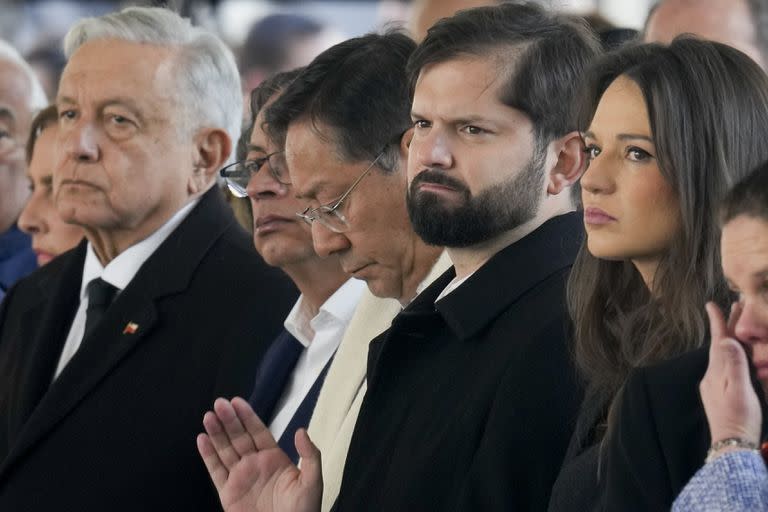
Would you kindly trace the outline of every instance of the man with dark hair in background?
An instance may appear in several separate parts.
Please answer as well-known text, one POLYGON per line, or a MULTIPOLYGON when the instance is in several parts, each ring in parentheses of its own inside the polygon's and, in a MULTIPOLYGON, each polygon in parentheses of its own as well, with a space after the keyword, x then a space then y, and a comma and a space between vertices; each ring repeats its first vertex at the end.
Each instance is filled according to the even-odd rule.
MULTIPOLYGON (((408 161, 408 208, 415 230, 427 243, 445 245, 454 266, 414 299, 393 322, 392 327, 372 342, 369 356, 368 387, 351 442, 336 510, 544 510, 567 445, 581 400, 581 390, 569 358, 565 283, 581 240, 582 227, 568 191, 586 166, 572 97, 587 64, 598 52, 599 44, 585 26, 532 5, 505 5, 466 11, 436 24, 408 62, 413 89, 412 130, 408 161)), ((297 433, 297 448, 304 458, 301 471, 286 462, 259 420, 234 400, 228 442, 220 436, 218 449, 204 437, 206 462, 226 510, 260 504, 260 510, 317 510, 322 487, 318 473, 319 455, 304 432, 297 433), (240 449, 238 461, 220 459, 235 445, 240 449)))
POLYGON ((401 144, 401 136, 410 126, 409 108, 410 104, 406 64, 416 45, 407 35, 394 32, 382 35, 368 35, 343 42, 322 53, 290 84, 267 112, 265 125, 277 141, 283 141, 294 193, 311 206, 300 215, 311 225, 315 249, 320 256, 337 258, 348 273, 367 282, 369 290, 360 303, 330 368, 308 430, 324 453, 322 469, 324 483, 323 510, 328 510, 333 504, 340 485, 349 443, 366 387, 365 380, 369 341, 389 327, 392 318, 449 265, 447 255, 437 259, 443 249, 426 245, 411 228, 405 204, 407 139, 401 144))

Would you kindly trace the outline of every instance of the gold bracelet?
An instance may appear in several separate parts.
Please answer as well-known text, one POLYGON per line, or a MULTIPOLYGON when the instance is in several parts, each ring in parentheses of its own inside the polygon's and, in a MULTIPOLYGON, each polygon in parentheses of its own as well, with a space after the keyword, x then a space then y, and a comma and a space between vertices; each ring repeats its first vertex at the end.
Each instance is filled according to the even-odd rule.
POLYGON ((730 447, 748 450, 753 450, 758 451, 758 444, 738 437, 730 437, 714 442, 709 449, 704 463, 708 463, 718 456, 720 451, 724 448, 730 447))

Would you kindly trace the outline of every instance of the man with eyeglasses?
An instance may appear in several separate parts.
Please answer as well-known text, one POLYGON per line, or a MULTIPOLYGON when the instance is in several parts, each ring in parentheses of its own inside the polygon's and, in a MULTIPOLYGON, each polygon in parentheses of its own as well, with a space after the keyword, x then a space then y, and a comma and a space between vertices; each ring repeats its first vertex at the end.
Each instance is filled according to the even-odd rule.
POLYGON ((330 510, 340 486, 346 453, 365 390, 369 342, 389 327, 392 320, 427 285, 449 266, 447 256, 440 257, 442 249, 425 244, 412 229, 405 205, 407 141, 402 135, 410 127, 408 91, 405 66, 416 44, 403 34, 392 33, 383 35, 369 35, 344 42, 324 52, 299 75, 267 111, 267 128, 284 147, 294 194, 307 206, 296 212, 310 225, 316 252, 322 257, 338 259, 347 273, 366 282, 369 290, 361 300, 330 367, 310 423, 309 432, 323 451, 323 510, 330 510))
POLYGON ((14 48, 4 41, 0 40, 0 300, 16 281, 36 268, 36 258, 32 249, 29 236, 21 232, 15 224, 29 195, 29 186, 25 171, 25 146, 32 119, 36 110, 44 108, 48 103, 41 84, 31 68, 22 58, 14 48))
MULTIPOLYGON (((565 284, 582 240, 582 220, 572 201, 571 188, 586 166, 573 97, 588 63, 599 51, 599 42, 584 25, 530 3, 465 10, 434 25, 408 62, 413 94, 411 113, 413 128, 408 157, 407 207, 415 230, 426 243, 445 245, 454 266, 418 295, 394 320, 390 329, 370 343, 368 386, 347 455, 335 511, 395 511, 414 510, 471 511, 545 510, 578 414, 582 391, 570 358, 565 284)), ((226 510, 317 512, 324 488, 319 474, 320 454, 305 432, 297 435, 297 447, 304 460, 300 469, 287 463, 257 417, 239 400, 231 400, 229 442, 207 451, 207 464, 226 510), (224 462, 219 455, 236 444, 238 459, 224 462)), ((298 194, 307 194, 312 177, 300 185, 297 174, 293 182, 298 194)), ((345 213, 353 227, 354 213, 350 204, 345 213)), ((347 79, 353 73, 337 70, 347 79)))
MULTIPOLYGON (((251 94, 251 124, 241 137, 238 147, 239 162, 226 166, 220 173, 235 196, 249 197, 254 227, 253 241, 256 249, 268 264, 279 268, 289 276, 302 294, 284 321, 284 329, 275 339, 255 371, 254 386, 248 401, 259 416, 267 422, 271 433, 295 464, 299 461, 293 438, 297 429, 307 427, 326 375, 366 286, 364 282, 351 277, 343 271, 337 254, 322 258, 314 251, 310 227, 295 213, 302 208, 303 202, 295 197, 283 152, 264 131, 265 109, 302 70, 296 70, 278 74, 263 81, 251 94)), ((216 421, 209 414, 203 422, 216 421)))

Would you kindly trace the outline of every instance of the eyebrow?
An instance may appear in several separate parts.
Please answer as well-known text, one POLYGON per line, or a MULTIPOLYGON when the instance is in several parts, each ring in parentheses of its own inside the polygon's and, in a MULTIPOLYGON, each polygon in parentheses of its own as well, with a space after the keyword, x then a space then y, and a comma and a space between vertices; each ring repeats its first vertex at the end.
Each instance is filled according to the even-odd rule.
MULTIPOLYGON (((450 124, 470 124, 476 122, 492 122, 494 121, 485 116, 478 115, 466 115, 456 118, 442 119, 450 124)), ((410 115, 412 119, 426 119, 426 117, 422 115, 415 111, 411 111, 410 115)))
POLYGON ((257 151, 260 152, 267 153, 266 149, 259 145, 250 144, 250 143, 245 146, 246 151, 249 152, 257 151))
MULTIPOLYGON (((121 106, 129 109, 141 120, 145 119, 141 114, 141 109, 134 99, 124 96, 120 96, 101 101, 98 105, 100 111, 112 106, 121 106)), ((56 98, 55 105, 67 104, 76 105, 77 101, 71 97, 65 96, 60 96, 56 98)))
MULTIPOLYGON (((615 136, 620 140, 642 140, 646 141, 650 143, 654 143, 652 137, 643 134, 621 133, 615 136)), ((583 132, 582 136, 594 139, 596 138, 593 132, 589 130, 583 132)))

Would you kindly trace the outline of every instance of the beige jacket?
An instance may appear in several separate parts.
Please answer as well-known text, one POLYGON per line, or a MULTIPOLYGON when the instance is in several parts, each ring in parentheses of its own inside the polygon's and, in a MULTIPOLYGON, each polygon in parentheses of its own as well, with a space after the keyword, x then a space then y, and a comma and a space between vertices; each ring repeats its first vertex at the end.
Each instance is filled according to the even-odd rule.
MULTIPOLYGON (((398 300, 377 298, 366 289, 339 346, 322 388, 308 428, 310 437, 322 453, 323 496, 321 512, 329 512, 338 496, 348 448, 366 389, 366 373, 369 342, 390 327, 392 320, 402 310, 398 300)), ((453 264, 444 251, 418 289, 423 290, 453 264)))

